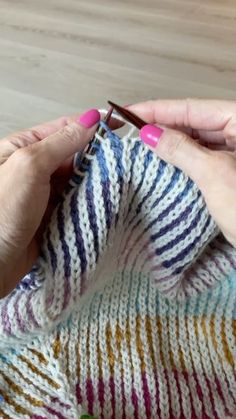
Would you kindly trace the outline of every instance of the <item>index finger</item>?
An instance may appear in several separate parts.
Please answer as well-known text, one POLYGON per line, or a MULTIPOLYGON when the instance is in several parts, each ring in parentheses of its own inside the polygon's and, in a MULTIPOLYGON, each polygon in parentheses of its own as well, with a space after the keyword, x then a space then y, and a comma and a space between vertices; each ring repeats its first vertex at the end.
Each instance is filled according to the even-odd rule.
POLYGON ((236 117, 236 102, 219 100, 189 99, 181 99, 177 100, 163 100, 149 101, 129 106, 128 109, 144 119, 148 123, 155 124, 157 123, 165 125, 180 127, 190 127, 194 129, 215 130, 219 131, 225 129, 227 125, 233 117, 236 117))
MULTIPOLYGON (((57 119, 37 125, 31 128, 12 134, 6 138, 12 137, 23 136, 32 142, 38 141, 43 139, 55 133, 61 129, 75 121, 78 117, 78 114, 74 114, 76 115, 63 116, 57 119)), ((109 125, 111 129, 116 129, 120 128, 124 123, 113 118, 110 119, 109 125)))
POLYGON ((25 146, 31 143, 39 141, 53 134, 62 128, 74 121, 77 115, 73 116, 63 116, 57 119, 39 124, 32 127, 15 132, 8 135, 1 140, 2 145, 4 141, 6 142, 10 140, 10 143, 14 139, 20 138, 25 140, 23 145, 17 145, 16 144, 16 148, 22 147, 24 145, 25 146))

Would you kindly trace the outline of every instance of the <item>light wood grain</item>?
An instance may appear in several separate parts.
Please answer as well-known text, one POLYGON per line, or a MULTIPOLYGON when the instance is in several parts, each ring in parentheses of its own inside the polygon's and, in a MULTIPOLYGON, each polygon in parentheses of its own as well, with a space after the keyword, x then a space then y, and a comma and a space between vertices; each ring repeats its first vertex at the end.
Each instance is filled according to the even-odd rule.
POLYGON ((103 0, 84 1, 76 0, 0 0, 0 136, 12 131, 63 115, 78 112, 92 106, 104 106, 108 98, 124 105, 148 98, 164 98, 189 96, 236 99, 236 0, 164 0, 129 0, 125 1, 103 0))

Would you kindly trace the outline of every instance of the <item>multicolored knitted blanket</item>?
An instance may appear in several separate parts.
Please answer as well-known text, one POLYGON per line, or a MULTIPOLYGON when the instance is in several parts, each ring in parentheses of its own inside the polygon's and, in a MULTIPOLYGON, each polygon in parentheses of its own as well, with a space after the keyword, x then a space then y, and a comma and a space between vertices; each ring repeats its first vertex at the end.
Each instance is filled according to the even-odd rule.
POLYGON ((76 419, 86 414, 105 419, 117 418, 208 419, 236 418, 235 348, 236 344, 236 250, 230 246, 220 234, 206 207, 203 197, 194 183, 179 170, 155 157, 140 141, 133 127, 125 137, 120 138, 107 128, 107 138, 100 143, 83 179, 79 171, 79 155, 69 188, 54 213, 45 235, 40 257, 31 273, 23 279, 16 290, 0 302, 0 418, 65 419, 76 419))

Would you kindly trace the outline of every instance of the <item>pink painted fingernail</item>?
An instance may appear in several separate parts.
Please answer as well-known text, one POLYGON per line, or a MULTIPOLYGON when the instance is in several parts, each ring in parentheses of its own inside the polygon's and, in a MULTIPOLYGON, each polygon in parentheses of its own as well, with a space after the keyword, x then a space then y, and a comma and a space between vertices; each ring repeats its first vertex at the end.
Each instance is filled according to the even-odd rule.
POLYGON ((163 132, 163 131, 164 130, 159 127, 152 125, 146 125, 140 129, 140 137, 143 142, 148 145, 152 147, 156 147, 157 146, 163 132))
POLYGON ((90 128, 96 124, 100 121, 100 114, 98 110, 96 109, 90 109, 81 115, 76 121, 77 122, 81 124, 86 128, 90 128))

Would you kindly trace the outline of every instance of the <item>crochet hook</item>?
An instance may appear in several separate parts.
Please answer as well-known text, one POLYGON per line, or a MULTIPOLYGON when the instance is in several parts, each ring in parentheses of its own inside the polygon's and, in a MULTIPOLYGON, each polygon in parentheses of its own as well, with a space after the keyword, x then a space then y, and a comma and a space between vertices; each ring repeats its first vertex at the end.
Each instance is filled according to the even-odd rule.
POLYGON ((128 110, 110 101, 108 101, 109 105, 113 107, 117 112, 119 114, 126 120, 134 125, 139 129, 140 129, 144 126, 147 125, 147 122, 146 122, 136 115, 128 110))

